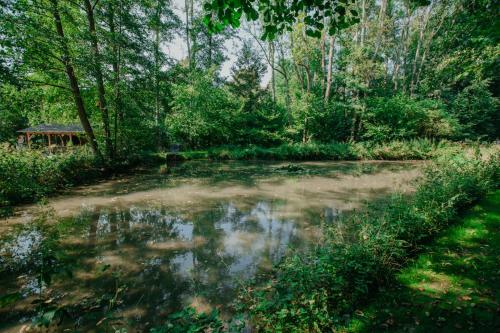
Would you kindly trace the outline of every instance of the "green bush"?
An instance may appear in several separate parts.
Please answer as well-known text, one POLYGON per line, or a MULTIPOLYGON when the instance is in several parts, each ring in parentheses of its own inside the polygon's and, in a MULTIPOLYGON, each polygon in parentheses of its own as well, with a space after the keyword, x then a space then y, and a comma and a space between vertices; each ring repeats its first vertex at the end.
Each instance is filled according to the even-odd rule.
POLYGON ((31 150, 12 150, 1 146, 0 151, 0 207, 18 203, 31 202, 37 199, 64 187, 80 183, 88 179, 94 178, 101 174, 101 170, 97 168, 95 159, 90 151, 86 149, 76 149, 66 153, 60 154, 47 155, 41 151, 31 150))
POLYGON ((243 298, 249 312, 253 326, 259 331, 280 332, 329 331, 333 326, 342 324, 361 302, 365 301, 371 292, 387 282, 424 241, 441 230, 456 217, 457 213, 485 195, 488 191, 499 186, 500 155, 493 156, 486 160, 479 156, 468 157, 454 154, 443 157, 427 168, 415 194, 409 197, 396 195, 383 203, 383 207, 373 207, 365 212, 351 215, 342 224, 350 227, 350 238, 340 237, 334 226, 329 229, 324 243, 316 249, 305 254, 297 254, 287 258, 277 268, 269 283, 259 288, 251 288, 243 298))
POLYGON ((436 100, 427 99, 419 100, 403 95, 388 97, 380 97, 369 99, 368 104, 368 108, 364 117, 364 129, 363 138, 365 139, 379 142, 389 140, 402 140, 421 137, 436 138, 449 138, 455 136, 459 131, 459 127, 457 119, 445 111, 444 104, 436 100))

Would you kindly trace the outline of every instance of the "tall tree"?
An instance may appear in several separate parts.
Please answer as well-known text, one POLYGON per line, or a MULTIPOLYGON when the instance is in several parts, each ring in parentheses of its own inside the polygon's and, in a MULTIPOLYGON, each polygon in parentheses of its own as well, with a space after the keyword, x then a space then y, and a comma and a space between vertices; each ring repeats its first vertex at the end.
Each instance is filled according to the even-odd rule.
POLYGON ((111 135, 109 119, 109 112, 108 112, 102 67, 102 62, 101 58, 94 14, 95 7, 98 3, 98 0, 95 4, 91 4, 90 0, 84 0, 84 5, 87 19, 93 57, 93 70, 97 87, 98 97, 98 105, 101 112, 104 134, 104 138, 106 150, 106 154, 109 159, 112 157, 113 147, 111 139, 111 135))

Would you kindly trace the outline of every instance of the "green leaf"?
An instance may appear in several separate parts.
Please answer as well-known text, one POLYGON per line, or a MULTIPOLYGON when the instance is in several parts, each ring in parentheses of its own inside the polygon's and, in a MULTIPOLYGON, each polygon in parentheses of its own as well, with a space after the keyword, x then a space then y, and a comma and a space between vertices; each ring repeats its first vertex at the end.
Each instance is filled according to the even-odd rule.
POLYGON ((18 292, 14 292, 16 293, 12 293, 4 295, 0 297, 0 308, 2 308, 14 303, 18 301, 23 296, 18 292))

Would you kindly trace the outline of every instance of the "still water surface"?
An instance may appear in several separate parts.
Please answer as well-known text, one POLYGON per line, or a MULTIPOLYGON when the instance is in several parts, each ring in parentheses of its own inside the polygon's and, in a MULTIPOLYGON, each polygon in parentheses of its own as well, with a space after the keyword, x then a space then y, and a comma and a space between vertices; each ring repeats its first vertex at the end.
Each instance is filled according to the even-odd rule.
POLYGON ((134 327, 141 332, 173 312, 187 305, 206 312, 216 309, 227 313, 242 283, 267 271, 291 249, 302 251, 321 243, 322 227, 336 223, 337 216, 362 207, 364 203, 396 191, 410 191, 413 180, 418 176, 420 164, 409 162, 298 162, 299 169, 291 172, 281 168, 286 163, 268 162, 209 162, 200 161, 181 164, 162 174, 156 169, 142 171, 137 174, 75 189, 51 200, 44 206, 21 207, 11 219, 1 221, 0 266, 0 296, 13 293, 18 301, 0 309, 0 331, 16 331, 36 314, 36 303, 38 299, 67 308, 67 316, 83 330, 87 330, 106 317, 118 327, 134 327))

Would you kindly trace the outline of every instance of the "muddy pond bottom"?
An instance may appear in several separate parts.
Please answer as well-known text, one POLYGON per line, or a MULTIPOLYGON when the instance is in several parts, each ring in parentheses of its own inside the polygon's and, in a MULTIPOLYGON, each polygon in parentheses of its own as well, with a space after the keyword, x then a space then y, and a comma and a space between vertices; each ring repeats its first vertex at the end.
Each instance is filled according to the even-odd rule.
POLYGON ((166 168, 145 170, 133 175, 71 190, 67 193, 51 199, 44 205, 26 206, 18 209, 13 217, 0 221, 0 332, 18 332, 29 323, 54 322, 71 331, 113 331, 112 329, 127 328, 128 332, 143 331, 162 323, 169 314, 189 306, 201 312, 209 313, 216 309, 224 315, 231 315, 231 304, 245 282, 268 271, 290 250, 304 251, 321 243, 324 226, 335 224, 339 216, 362 207, 365 203, 385 196, 395 191, 412 191, 412 182, 419 174, 421 163, 407 162, 306 162, 293 164, 272 162, 223 162, 193 161, 166 168))

